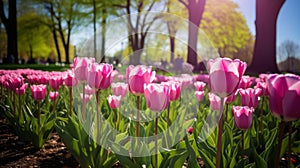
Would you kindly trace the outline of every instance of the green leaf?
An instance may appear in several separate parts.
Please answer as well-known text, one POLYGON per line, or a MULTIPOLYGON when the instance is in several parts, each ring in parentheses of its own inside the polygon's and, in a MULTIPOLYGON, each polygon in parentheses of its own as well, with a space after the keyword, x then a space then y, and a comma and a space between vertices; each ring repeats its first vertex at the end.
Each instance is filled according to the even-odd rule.
POLYGON ((261 168, 267 168, 268 166, 267 162, 259 155, 257 154, 256 149, 253 149, 254 156, 256 167, 261 168))

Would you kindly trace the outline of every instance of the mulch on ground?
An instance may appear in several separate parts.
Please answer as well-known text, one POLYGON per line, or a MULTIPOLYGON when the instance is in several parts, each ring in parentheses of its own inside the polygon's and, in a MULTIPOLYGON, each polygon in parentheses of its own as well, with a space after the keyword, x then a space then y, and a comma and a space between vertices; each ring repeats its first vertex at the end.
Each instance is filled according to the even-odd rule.
POLYGON ((0 168, 15 167, 56 167, 73 168, 80 167, 79 164, 73 156, 69 152, 57 134, 53 132, 53 135, 51 139, 47 141, 43 149, 38 149, 33 146, 28 142, 22 142, 19 138, 15 133, 11 126, 7 123, 6 119, 1 117, 0 120, 0 168))

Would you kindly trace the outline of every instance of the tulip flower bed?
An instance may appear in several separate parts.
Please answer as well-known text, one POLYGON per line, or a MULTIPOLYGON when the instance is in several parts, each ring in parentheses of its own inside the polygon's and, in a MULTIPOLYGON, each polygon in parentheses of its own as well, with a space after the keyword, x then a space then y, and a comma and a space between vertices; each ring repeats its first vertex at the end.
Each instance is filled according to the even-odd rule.
POLYGON ((207 67, 209 74, 192 75, 186 74, 170 76, 159 75, 153 68, 141 65, 135 66, 129 65, 125 72, 118 72, 109 64, 99 64, 90 58, 75 58, 71 69, 63 72, 50 72, 26 69, 12 70, 0 70, 1 101, 0 108, 14 130, 23 141, 28 141, 38 148, 42 148, 53 132, 57 132, 63 142, 82 167, 112 167, 118 165, 125 167, 200 167, 273 167, 286 166, 293 167, 299 165, 300 141, 299 125, 300 111, 300 77, 292 74, 262 74, 257 77, 252 77, 244 75, 247 65, 242 61, 223 58, 208 61, 207 67))

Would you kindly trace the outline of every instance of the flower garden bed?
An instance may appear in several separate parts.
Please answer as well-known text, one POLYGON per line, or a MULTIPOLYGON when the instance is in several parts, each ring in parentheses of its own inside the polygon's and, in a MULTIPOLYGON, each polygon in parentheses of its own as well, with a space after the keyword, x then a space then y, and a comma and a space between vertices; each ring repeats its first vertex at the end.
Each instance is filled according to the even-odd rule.
MULTIPOLYGON (((257 78, 244 75, 246 64, 239 60, 233 60, 225 58, 219 58, 208 62, 208 74, 195 75, 191 74, 186 74, 167 76, 156 74, 153 68, 141 65, 128 67, 125 72, 114 71, 111 64, 96 64, 93 59, 85 58, 75 58, 73 69, 62 72, 49 72, 26 69, 7 71, 0 71, 1 101, 0 107, 1 113, 18 136, 18 143, 30 143, 37 148, 41 148, 34 156, 53 151, 48 147, 57 144, 63 150, 67 149, 79 163, 81 167, 116 167, 120 165, 124 167, 189 167, 194 168, 203 166, 208 167, 266 167, 295 166, 299 165, 300 139, 299 129, 300 77, 292 74, 281 75, 275 74, 262 74, 257 78)), ((71 156, 63 151, 60 163, 71 156)), ((62 153, 58 151, 53 158, 57 158, 62 153)), ((42 167, 41 163, 37 165, 42 167)))

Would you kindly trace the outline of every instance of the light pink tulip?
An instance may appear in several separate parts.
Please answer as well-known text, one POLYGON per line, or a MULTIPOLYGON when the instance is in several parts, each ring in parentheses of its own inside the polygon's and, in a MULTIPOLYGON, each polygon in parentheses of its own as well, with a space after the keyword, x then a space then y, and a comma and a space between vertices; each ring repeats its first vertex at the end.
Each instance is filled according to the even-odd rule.
POLYGON ((139 65, 134 67, 130 66, 127 69, 128 81, 129 91, 135 95, 142 95, 144 92, 144 84, 148 84, 152 82, 155 78, 155 72, 154 70, 153 72, 151 67, 147 67, 142 65, 139 65))
POLYGON ((72 87, 77 86, 78 82, 77 78, 75 78, 75 76, 73 72, 72 71, 68 71, 64 76, 63 78, 65 86, 70 87, 68 88, 72 87))
POLYGON ((206 83, 199 81, 195 82, 194 84, 196 91, 203 91, 203 90, 206 85, 206 83))
POLYGON ((249 88, 245 89, 240 89, 239 92, 242 98, 242 105, 245 106, 256 108, 258 105, 258 97, 260 94, 262 90, 259 88, 254 89, 252 88, 249 88))
POLYGON ((202 101, 204 97, 204 91, 195 91, 195 93, 197 100, 202 101))
POLYGON ((46 85, 42 84, 40 85, 31 85, 30 89, 31 87, 31 90, 33 99, 39 101, 44 99, 46 95, 47 91, 46 89, 46 85))
POLYGON ((299 113, 300 105, 300 80, 298 76, 290 74, 283 75, 279 75, 273 74, 275 75, 269 75, 267 79, 267 85, 268 89, 269 97, 270 108, 274 116, 275 116, 286 121, 291 121, 300 118, 300 111, 299 113))
POLYGON ((145 84, 144 90, 144 94, 146 99, 146 103, 149 108, 150 109, 157 112, 161 111, 165 109, 166 109, 169 104, 169 90, 168 86, 163 85, 154 83, 150 83, 152 84, 145 84))
POLYGON ((120 82, 116 83, 112 83, 112 91, 114 95, 119 96, 123 96, 121 97, 125 96, 128 91, 128 84, 120 82))
POLYGON ((181 83, 173 81, 169 81, 167 82, 163 82, 160 84, 168 86, 169 88, 170 93, 169 94, 170 101, 174 101, 178 99, 180 95, 181 91, 181 83))
POLYGON ((93 96, 89 94, 85 94, 84 98, 82 93, 80 93, 80 95, 81 101, 85 103, 85 104, 89 102, 89 101, 92 97, 93 96))
POLYGON ((88 69, 90 65, 91 64, 95 62, 95 59, 93 58, 81 57, 78 57, 74 58, 74 73, 76 78, 80 81, 86 81, 88 76, 88 69))
POLYGON ((209 97, 210 105, 211 110, 215 111, 219 111, 220 109, 220 105, 221 101, 220 97, 212 93, 209 93, 209 97))
POLYGON ((245 71, 247 66, 246 63, 236 59, 237 60, 232 60, 228 58, 218 58, 214 60, 209 60, 208 63, 209 80, 210 88, 211 92, 214 93, 220 97, 224 98, 234 93, 237 89, 240 81, 245 71))
POLYGON ((113 65, 109 64, 106 64, 102 63, 99 68, 101 73, 102 73, 102 79, 100 85, 98 89, 102 89, 100 90, 106 89, 111 85, 112 79, 111 74, 112 76, 113 69, 113 65))
POLYGON ((236 127, 240 128, 241 129, 245 130, 251 127, 252 121, 252 115, 254 111, 254 108, 250 108, 247 106, 233 106, 232 109, 232 111, 234 115, 234 120, 236 127))
POLYGON ((106 89, 110 86, 111 82, 111 75, 113 71, 113 66, 109 64, 103 64, 92 63, 88 71, 88 79, 87 81, 89 86, 96 89, 100 89, 101 90, 106 89))
POLYGON ((121 96, 111 95, 109 95, 108 100, 109 106, 113 109, 119 108, 121 104, 121 96))
POLYGON ((57 99, 59 95, 60 94, 56 91, 54 92, 50 92, 49 95, 50 100, 53 101, 57 99))
POLYGON ((252 77, 248 76, 242 76, 241 81, 240 79, 239 87, 237 88, 245 89, 249 88, 251 86, 253 78, 252 80, 252 77))

